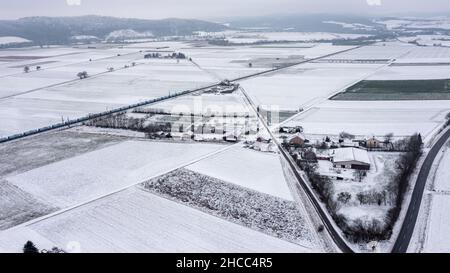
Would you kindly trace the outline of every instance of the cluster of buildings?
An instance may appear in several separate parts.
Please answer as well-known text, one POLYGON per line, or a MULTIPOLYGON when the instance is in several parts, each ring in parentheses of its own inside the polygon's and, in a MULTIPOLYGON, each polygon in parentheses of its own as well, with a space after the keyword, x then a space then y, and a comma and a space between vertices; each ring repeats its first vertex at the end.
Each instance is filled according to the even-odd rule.
POLYGON ((304 136, 302 127, 286 127, 279 130, 285 133, 282 133, 281 137, 285 146, 296 159, 301 162, 317 163, 328 166, 337 170, 341 169, 354 170, 362 170, 367 171, 371 169, 371 163, 368 150, 382 148, 386 143, 374 137, 362 140, 347 140, 341 139, 335 142, 328 138, 324 142, 313 144, 304 136))
POLYGON ((196 93, 193 95, 201 95, 201 93, 223 94, 231 94, 235 92, 240 86, 239 84, 235 83, 231 83, 230 81, 226 80, 224 80, 218 85, 201 92, 196 93))

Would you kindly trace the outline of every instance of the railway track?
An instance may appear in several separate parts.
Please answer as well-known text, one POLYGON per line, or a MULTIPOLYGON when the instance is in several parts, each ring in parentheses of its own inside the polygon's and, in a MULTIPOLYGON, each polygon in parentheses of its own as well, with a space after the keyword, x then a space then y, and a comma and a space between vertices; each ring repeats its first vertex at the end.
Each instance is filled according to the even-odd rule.
MULTIPOLYGON (((1 138, 0 139, 0 143, 3 143, 27 137, 59 129, 76 125, 97 118, 125 111, 144 106, 149 105, 189 94, 200 91, 219 86, 221 82, 198 88, 193 90, 189 90, 172 93, 172 94, 158 98, 145 101, 98 113, 92 114, 72 120, 71 120, 24 132, 1 138)), ((266 74, 271 73, 292 67, 326 58, 343 53, 363 47, 364 46, 358 46, 356 47, 350 48, 322 56, 287 65, 282 67, 275 68, 260 72, 237 78, 230 80, 233 83, 266 74)))

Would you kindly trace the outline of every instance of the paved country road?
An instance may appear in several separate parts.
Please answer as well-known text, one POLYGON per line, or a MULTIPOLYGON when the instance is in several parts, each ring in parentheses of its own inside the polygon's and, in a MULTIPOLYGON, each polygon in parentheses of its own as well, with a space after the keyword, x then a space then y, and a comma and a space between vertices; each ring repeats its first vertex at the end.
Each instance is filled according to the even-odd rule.
POLYGON ((415 184, 411 199, 404 221, 397 239, 391 252, 394 253, 406 253, 411 239, 418 216, 422 199, 426 184, 431 168, 436 157, 445 143, 449 140, 450 136, 450 129, 445 132, 435 144, 429 152, 421 168, 415 184))

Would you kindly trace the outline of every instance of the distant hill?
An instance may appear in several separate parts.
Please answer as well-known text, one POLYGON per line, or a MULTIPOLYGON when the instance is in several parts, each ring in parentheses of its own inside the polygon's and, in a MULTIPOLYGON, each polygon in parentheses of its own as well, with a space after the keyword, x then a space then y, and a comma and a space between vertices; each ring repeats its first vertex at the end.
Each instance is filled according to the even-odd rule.
POLYGON ((144 34, 150 34, 155 37, 168 36, 188 35, 195 31, 221 31, 227 28, 223 25, 200 20, 184 19, 174 19, 176 18, 157 20, 133 19, 98 16, 89 15, 91 16, 67 17, 29 17, 16 20, 0 20, 0 37, 5 36, 18 36, 33 41, 37 44, 62 44, 69 43, 73 37, 90 36, 105 39, 112 33, 136 33, 137 36, 144 34))

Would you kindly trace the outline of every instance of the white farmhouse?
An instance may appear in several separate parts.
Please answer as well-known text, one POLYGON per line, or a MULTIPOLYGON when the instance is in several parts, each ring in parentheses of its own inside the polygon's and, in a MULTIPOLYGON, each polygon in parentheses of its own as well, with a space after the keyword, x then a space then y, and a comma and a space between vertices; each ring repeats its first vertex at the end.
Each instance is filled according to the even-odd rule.
POLYGON ((333 165, 336 168, 356 169, 361 170, 370 170, 370 160, 367 151, 362 149, 354 148, 341 148, 332 150, 332 154, 331 154, 333 165))

